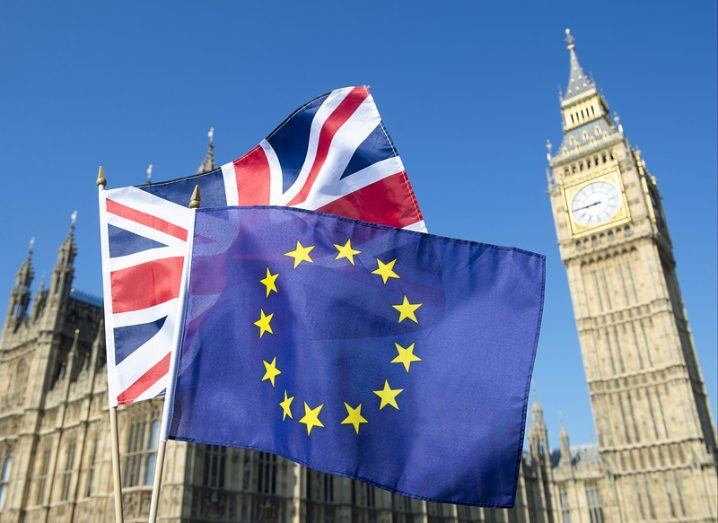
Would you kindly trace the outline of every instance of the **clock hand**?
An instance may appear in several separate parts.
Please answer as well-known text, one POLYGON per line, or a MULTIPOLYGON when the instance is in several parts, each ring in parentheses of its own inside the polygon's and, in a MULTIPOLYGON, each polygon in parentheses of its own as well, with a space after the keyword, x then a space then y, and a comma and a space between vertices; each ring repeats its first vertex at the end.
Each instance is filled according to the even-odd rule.
POLYGON ((573 212, 577 212, 594 206, 598 205, 602 203, 600 200, 593 203, 587 205, 583 207, 581 207, 577 209, 573 209, 573 212))

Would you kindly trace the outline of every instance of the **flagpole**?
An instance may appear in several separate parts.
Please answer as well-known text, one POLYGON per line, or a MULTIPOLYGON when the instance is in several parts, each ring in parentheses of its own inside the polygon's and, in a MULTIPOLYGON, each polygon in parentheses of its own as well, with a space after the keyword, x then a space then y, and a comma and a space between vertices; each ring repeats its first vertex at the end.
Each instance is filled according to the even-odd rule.
MULTIPOLYGON (((123 510, 121 476, 120 462, 119 437, 117 418, 117 405, 110 405, 109 411, 111 438, 112 469, 113 475, 114 506, 116 523, 124 523, 123 510)), ((104 175, 102 166, 99 166, 96 182, 98 189, 98 201, 101 206, 102 200, 102 194, 105 188, 107 181, 104 175)), ((106 295, 104 299, 110 299, 106 295)))
POLYGON ((174 390, 176 378, 178 354, 181 335, 184 311, 186 284, 188 279, 191 251, 192 247, 195 211, 200 205, 200 197, 199 186, 196 185, 191 196, 189 204, 192 214, 191 226, 188 236, 179 295, 180 299, 179 308, 173 339, 169 369, 169 378, 165 392, 159 442, 155 467, 149 517, 149 523, 156 523, 164 461, 169 430, 169 424, 174 401, 174 390))

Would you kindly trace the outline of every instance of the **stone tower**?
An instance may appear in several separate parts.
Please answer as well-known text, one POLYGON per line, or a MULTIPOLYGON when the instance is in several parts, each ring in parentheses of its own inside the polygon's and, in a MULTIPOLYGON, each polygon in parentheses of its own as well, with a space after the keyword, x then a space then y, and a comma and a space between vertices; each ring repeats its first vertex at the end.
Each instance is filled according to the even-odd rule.
POLYGON ((602 461, 615 482, 616 504, 607 519, 621 521, 661 520, 714 521, 716 517, 716 434, 676 274, 672 245, 656 180, 648 171, 640 152, 629 143, 617 117, 610 119, 608 103, 579 64, 572 35, 566 31, 571 70, 568 87, 560 99, 564 139, 554 155, 548 143, 548 183, 561 257, 566 267, 602 461))

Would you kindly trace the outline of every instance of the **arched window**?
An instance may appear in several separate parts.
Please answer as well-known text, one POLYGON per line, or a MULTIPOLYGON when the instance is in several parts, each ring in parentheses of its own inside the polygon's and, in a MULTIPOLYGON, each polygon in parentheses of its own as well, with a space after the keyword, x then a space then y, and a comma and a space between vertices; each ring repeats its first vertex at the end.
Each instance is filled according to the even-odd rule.
POLYGON ((9 482, 13 459, 12 453, 9 453, 5 458, 2 465, 2 469, 0 472, 0 512, 3 509, 7 495, 9 487, 9 482))
POLYGON ((225 446, 208 445, 204 447, 203 485, 203 486, 213 488, 224 488, 225 482, 226 460, 227 451, 225 446))
POLYGON ((153 483, 158 446, 159 428, 159 420, 153 420, 150 424, 149 436, 146 450, 145 463, 145 468, 144 485, 150 485, 153 483))
POLYGON ((152 484, 154 477, 154 472, 159 432, 159 418, 155 415, 151 418, 141 418, 132 421, 129 432, 123 479, 123 485, 128 487, 143 484, 147 485, 152 484))
POLYGON ((74 441, 67 444, 65 452, 65 459, 64 468, 62 474, 61 496, 60 499, 64 501, 69 499, 71 482, 72 478, 75 458, 76 445, 74 441))
POLYGON ((24 404, 25 394, 27 387, 28 373, 29 375, 28 365, 25 359, 21 359, 17 364, 13 388, 13 396, 17 405, 21 405, 24 404))

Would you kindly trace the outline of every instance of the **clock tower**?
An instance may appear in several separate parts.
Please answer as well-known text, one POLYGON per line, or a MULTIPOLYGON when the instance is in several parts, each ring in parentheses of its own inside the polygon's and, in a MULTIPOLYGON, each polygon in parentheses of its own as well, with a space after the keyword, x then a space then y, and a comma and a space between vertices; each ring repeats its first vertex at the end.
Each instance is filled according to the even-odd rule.
POLYGON ((561 257, 566 266, 600 452, 612 485, 606 497, 616 501, 608 511, 608 519, 627 522, 647 520, 714 521, 716 517, 716 433, 676 274, 672 245, 656 180, 648 171, 640 152, 629 143, 617 116, 611 119, 608 104, 578 61, 572 35, 566 31, 570 63, 569 84, 561 99, 563 139, 554 155, 548 143, 548 191, 552 206, 561 257))

